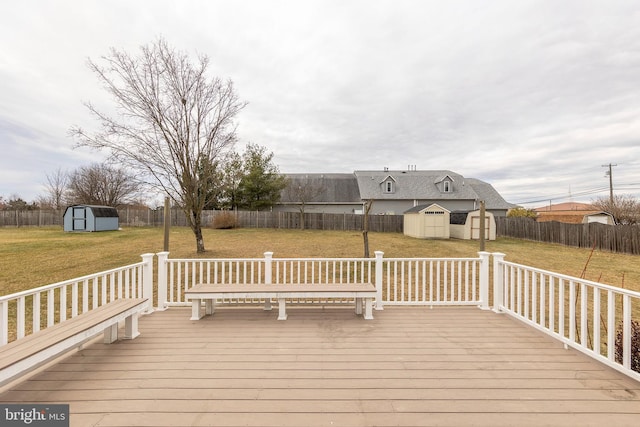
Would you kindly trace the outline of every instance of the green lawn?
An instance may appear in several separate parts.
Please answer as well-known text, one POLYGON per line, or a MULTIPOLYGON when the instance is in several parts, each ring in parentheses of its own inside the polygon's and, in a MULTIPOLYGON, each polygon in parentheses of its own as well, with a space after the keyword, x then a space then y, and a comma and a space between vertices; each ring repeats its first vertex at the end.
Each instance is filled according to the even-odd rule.
MULTIPOLYGON (((140 254, 163 251, 163 230, 159 228, 126 228, 120 231, 92 233, 66 233, 57 228, 0 228, 0 293, 3 295, 141 261, 140 254)), ((226 258, 261 257, 265 251, 274 251, 274 257, 361 257, 363 253, 363 240, 360 232, 301 230, 250 229, 223 230, 204 229, 204 235, 207 252, 200 257, 226 258)), ((503 238, 486 244, 486 251, 506 253, 507 260, 575 276, 580 276, 588 260, 587 279, 640 291, 640 257, 595 251, 590 259, 590 250, 503 238)), ((464 257, 477 256, 478 241, 442 240, 421 240, 394 233, 369 233, 371 256, 375 250, 385 251, 385 257, 464 257)), ((170 235, 170 257, 197 257, 193 235, 189 228, 172 228, 170 235)))

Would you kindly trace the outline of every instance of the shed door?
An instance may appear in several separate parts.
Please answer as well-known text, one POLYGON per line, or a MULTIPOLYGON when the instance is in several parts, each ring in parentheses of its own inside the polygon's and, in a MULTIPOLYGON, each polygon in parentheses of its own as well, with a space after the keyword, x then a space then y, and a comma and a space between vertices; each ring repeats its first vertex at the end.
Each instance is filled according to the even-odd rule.
POLYGON ((425 237, 440 238, 446 237, 445 230, 445 221, 446 219, 443 211, 426 211, 424 217, 425 237))
MULTIPOLYGON (((480 218, 479 216, 473 216, 471 219, 471 239, 475 240, 479 240, 480 218)), ((485 216, 485 238, 486 240, 490 239, 490 218, 487 216, 485 216)))
POLYGON ((73 207, 72 218, 73 225, 72 230, 86 230, 86 220, 87 222, 86 213, 86 209, 83 207, 73 207))

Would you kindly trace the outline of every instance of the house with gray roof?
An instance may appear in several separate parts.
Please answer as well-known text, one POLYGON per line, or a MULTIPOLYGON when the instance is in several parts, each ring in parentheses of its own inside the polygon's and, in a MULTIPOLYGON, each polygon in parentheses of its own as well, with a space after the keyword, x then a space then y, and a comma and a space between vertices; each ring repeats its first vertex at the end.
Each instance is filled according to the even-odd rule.
POLYGON ((362 213, 364 203, 369 200, 373 201, 370 214, 380 214, 401 215, 406 211, 417 206, 424 205, 437 204, 450 211, 473 211, 479 209, 480 201, 484 200, 486 209, 495 216, 506 216, 507 211, 516 205, 506 202, 490 184, 474 178, 468 178, 449 170, 360 170, 350 174, 288 174, 289 184, 282 193, 281 202, 273 209, 283 211, 299 211, 303 202, 305 212, 346 213, 362 213))

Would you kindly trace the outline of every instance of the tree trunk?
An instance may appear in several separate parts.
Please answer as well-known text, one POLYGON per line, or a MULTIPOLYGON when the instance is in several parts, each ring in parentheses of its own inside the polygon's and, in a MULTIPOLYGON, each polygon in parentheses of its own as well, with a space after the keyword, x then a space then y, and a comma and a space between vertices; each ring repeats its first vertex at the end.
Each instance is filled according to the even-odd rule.
POLYGON ((204 241, 202 233, 202 219, 201 212, 191 211, 189 215, 189 222, 195 237, 197 253, 204 253, 205 251, 204 241))
POLYGON ((364 254, 364 258, 369 258, 370 254, 369 247, 368 235, 369 227, 369 214, 373 201, 371 200, 367 200, 364 205, 363 231, 364 254))
POLYGON ((363 231, 364 249, 364 258, 369 258, 369 248, 368 235, 368 231, 363 231))
POLYGON ((204 253, 205 251, 204 241, 202 233, 201 224, 196 224, 198 225, 194 225, 193 231, 196 239, 197 253, 204 253))

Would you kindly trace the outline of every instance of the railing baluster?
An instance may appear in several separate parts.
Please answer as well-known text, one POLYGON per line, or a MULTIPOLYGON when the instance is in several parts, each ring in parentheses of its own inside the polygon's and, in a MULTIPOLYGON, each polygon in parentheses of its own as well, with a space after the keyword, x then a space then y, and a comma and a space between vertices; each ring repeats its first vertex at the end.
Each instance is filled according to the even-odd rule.
POLYGON ((613 361, 615 360, 615 334, 616 330, 615 309, 615 298, 612 290, 608 290, 607 295, 607 356, 608 360, 613 361))
POLYGON ((593 350, 599 355, 601 355, 601 330, 600 326, 601 312, 601 299, 600 290, 594 287, 593 294, 593 350))
POLYGON ((622 332, 622 348, 623 346, 622 364, 624 368, 629 369, 631 368, 632 333, 631 322, 631 295, 623 295, 622 332))
POLYGON ((17 326, 16 333, 18 339, 25 337, 25 320, 26 315, 25 304, 25 297, 23 296, 17 299, 16 318, 17 326))
POLYGON ((32 307, 32 328, 33 334, 41 329, 41 293, 37 292, 33 294, 32 307))

